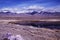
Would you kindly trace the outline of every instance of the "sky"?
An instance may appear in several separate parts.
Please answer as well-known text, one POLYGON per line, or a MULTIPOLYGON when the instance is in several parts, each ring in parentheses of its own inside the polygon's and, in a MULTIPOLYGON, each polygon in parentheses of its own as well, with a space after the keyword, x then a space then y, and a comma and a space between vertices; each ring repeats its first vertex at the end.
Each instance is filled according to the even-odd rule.
POLYGON ((49 8, 56 9, 60 10, 60 0, 0 0, 0 9, 11 9, 12 11, 12 9, 16 10, 25 9, 31 8, 34 9, 38 9, 49 8))

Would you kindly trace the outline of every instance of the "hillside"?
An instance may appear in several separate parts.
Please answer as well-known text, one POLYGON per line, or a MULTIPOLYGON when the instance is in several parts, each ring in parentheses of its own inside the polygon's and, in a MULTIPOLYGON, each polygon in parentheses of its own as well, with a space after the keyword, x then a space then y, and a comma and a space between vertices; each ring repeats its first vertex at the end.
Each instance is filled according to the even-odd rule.
POLYGON ((57 29, 44 28, 40 28, 32 26, 24 25, 22 25, 11 23, 8 22, 16 22, 14 21, 13 21, 9 20, 11 21, 5 20, 7 21, 0 21, 0 40, 1 40, 5 37, 2 37, 8 33, 12 33, 12 35, 20 35, 22 39, 23 37, 23 40, 60 40, 60 28, 59 30, 57 29))
MULTIPOLYGON (((59 33, 60 35, 60 30, 54 30, 43 28, 37 28, 30 26, 25 26, 12 24, 0 24, 0 40, 1 40, 2 35, 8 33, 12 33, 14 35, 19 35, 17 34, 21 35, 24 40, 60 40, 60 36, 59 33)), ((2 39, 3 39, 3 38, 2 37, 2 39)))

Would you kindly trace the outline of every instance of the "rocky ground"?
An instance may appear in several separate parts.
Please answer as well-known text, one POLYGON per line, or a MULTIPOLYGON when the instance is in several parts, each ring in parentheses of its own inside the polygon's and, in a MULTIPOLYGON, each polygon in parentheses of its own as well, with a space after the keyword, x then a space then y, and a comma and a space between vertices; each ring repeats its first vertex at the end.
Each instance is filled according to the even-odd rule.
MULTIPOLYGON (((60 30, 56 29, 51 29, 43 28, 39 28, 31 26, 22 25, 14 24, 3 22, 4 23, 0 22, 0 40, 4 39, 3 38, 3 34, 4 35, 7 33, 12 33, 14 35, 20 35, 21 37, 22 38, 24 39, 22 40, 60 40, 60 30)), ((20 38, 20 40, 21 40, 21 39, 20 38)))

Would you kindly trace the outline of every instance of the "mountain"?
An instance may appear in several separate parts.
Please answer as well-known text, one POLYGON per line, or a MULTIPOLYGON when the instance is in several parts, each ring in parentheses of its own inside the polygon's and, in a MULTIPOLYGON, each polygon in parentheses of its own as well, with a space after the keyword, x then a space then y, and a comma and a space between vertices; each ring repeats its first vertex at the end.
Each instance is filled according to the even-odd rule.
POLYGON ((39 12, 36 11, 31 12, 27 13, 28 14, 33 15, 39 12))
POLYGON ((39 15, 42 16, 40 15, 45 16, 60 16, 60 12, 50 12, 42 11, 38 12, 36 11, 32 11, 34 12, 30 12, 26 14, 35 15, 39 15))
POLYGON ((60 12, 53 12, 41 11, 37 12, 39 11, 34 11, 25 13, 21 13, 17 14, 19 13, 14 13, 7 10, 3 11, 0 11, 0 16, 17 16, 15 17, 19 16, 17 17, 29 16, 34 16, 32 15, 37 16, 60 16, 60 12))

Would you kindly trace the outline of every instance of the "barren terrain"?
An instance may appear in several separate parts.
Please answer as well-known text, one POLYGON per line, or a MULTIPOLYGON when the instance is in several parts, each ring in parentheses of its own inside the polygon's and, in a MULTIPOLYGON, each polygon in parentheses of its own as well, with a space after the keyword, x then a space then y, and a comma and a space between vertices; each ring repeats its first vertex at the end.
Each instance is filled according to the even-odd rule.
MULTIPOLYGON (((31 26, 27 25, 22 25, 16 24, 17 20, 0 20, 0 40, 4 39, 3 38, 3 35, 7 33, 12 33, 14 35, 19 35, 17 34, 21 35, 21 37, 25 40, 60 40, 60 29, 55 29, 43 28, 34 27, 30 25, 31 26), (12 23, 11 24, 11 22, 12 22, 12 23)), ((18 22, 19 22, 19 21, 18 20, 18 22)), ((24 22, 23 21, 23 23, 24 23, 24 22)))

